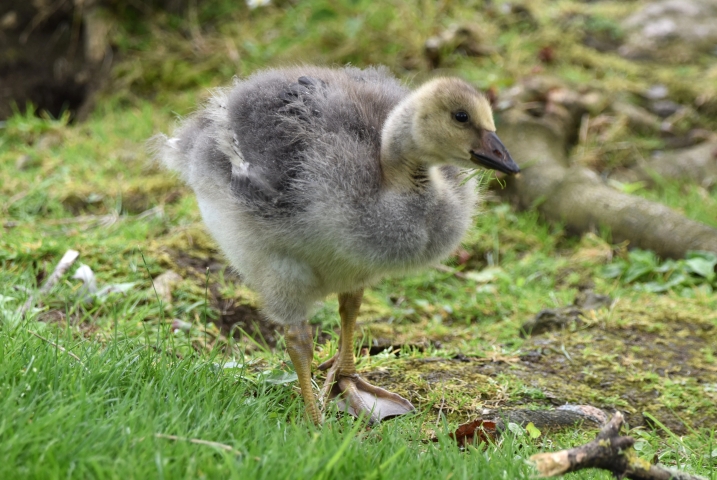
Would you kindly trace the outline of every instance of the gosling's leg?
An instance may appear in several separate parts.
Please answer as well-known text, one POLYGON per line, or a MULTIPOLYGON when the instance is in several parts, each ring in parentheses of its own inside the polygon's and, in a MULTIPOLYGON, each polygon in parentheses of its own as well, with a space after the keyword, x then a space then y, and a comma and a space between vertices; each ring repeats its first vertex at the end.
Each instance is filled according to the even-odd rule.
POLYGON ((360 378, 356 372, 354 352, 354 332, 356 321, 363 296, 363 290, 355 292, 339 294, 339 312, 341 319, 341 332, 339 344, 339 350, 336 357, 322 365, 326 368, 330 366, 325 384, 321 392, 323 398, 330 398, 339 397, 339 405, 341 409, 355 416, 366 415, 371 423, 376 423, 385 418, 412 412, 414 408, 409 401, 398 395, 372 385, 360 378))
POLYGON ((318 426, 322 421, 321 414, 317 405, 317 401, 312 389, 311 374, 311 364, 313 357, 313 338, 310 326, 305 324, 287 326, 285 329, 285 339, 288 353, 293 363, 299 382, 308 417, 318 426))

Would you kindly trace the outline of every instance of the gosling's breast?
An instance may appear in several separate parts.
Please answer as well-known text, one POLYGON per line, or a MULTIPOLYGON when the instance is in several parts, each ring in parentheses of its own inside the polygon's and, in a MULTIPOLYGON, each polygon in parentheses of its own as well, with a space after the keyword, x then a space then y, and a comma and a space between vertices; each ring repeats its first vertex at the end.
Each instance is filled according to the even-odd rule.
POLYGON ((452 166, 433 167, 430 171, 430 193, 431 201, 427 202, 426 215, 426 229, 429 240, 426 250, 429 257, 433 260, 437 260, 450 254, 459 244, 471 224, 477 199, 475 182, 469 181, 464 183, 459 168, 452 166))
POLYGON ((435 262, 451 253, 457 246, 470 225, 475 202, 474 185, 471 181, 464 185, 455 177, 459 171, 453 167, 433 167, 429 173, 429 181, 422 188, 405 191, 384 191, 377 201, 363 205, 352 230, 347 237, 352 238, 352 252, 365 258, 378 266, 383 266, 388 270, 414 267, 435 262))

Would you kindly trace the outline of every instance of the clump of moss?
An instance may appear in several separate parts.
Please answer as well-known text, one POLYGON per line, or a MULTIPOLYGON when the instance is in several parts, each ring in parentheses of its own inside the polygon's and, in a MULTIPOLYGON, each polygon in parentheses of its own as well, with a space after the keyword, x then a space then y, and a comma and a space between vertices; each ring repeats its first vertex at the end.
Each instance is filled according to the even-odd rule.
MULTIPOLYGON (((426 408, 441 410, 455 420, 478 415, 482 408, 513 408, 531 406, 542 408, 566 403, 589 404, 608 410, 618 409, 624 412, 632 426, 645 425, 644 411, 658 418, 674 432, 685 433, 690 425, 717 423, 717 394, 712 386, 717 385, 717 362, 713 345, 717 345, 717 313, 696 301, 685 304, 670 298, 642 295, 631 299, 619 299, 612 309, 591 310, 578 327, 529 338, 511 355, 478 352, 489 358, 457 356, 454 360, 445 354, 458 354, 465 338, 442 337, 442 357, 415 358, 405 357, 386 366, 380 359, 363 363, 361 371, 382 386, 397 391, 426 408)), ((397 337, 406 342, 425 340, 424 333, 415 331, 412 337, 406 333, 397 337)))

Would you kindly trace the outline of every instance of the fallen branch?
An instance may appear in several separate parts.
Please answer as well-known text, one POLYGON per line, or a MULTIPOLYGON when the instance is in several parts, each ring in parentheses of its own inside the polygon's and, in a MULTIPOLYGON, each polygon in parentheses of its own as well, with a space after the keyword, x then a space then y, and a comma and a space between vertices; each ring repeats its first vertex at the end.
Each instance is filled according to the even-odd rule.
POLYGON ((442 264, 436 264, 433 268, 439 272, 451 274, 457 278, 462 279, 466 279, 466 274, 458 270, 442 264))
POLYGON ((608 296, 597 294, 589 289, 579 292, 572 305, 568 305, 563 307, 552 309, 544 309, 537 313, 534 318, 524 323, 521 328, 520 333, 521 337, 534 336, 547 332, 567 328, 574 324, 580 325, 587 312, 585 311, 595 310, 599 308, 608 308, 613 304, 613 300, 608 296))
POLYGON ((541 477, 550 477, 588 468, 597 468, 610 471, 618 478, 626 478, 638 480, 707 480, 702 477, 696 476, 651 464, 647 461, 638 457, 633 447, 635 440, 630 437, 620 437, 619 433, 624 421, 623 415, 618 412, 613 417, 601 430, 595 440, 582 446, 551 453, 535 454, 529 458, 535 465, 541 477))
POLYGON ((608 186, 595 172, 578 165, 570 165, 566 153, 570 127, 564 119, 548 116, 535 118, 513 108, 502 115, 499 131, 501 137, 522 169, 522 174, 506 179, 507 187, 500 193, 508 197, 522 209, 537 209, 550 221, 563 222, 568 230, 577 233, 593 231, 604 225, 610 229, 614 242, 629 241, 630 246, 653 250, 662 257, 683 258, 689 250, 717 251, 717 230, 699 222, 689 219, 667 206, 618 191, 608 186))
POLYGON ((601 409, 588 405, 578 405, 566 404, 555 409, 545 410, 517 409, 491 412, 485 416, 494 420, 499 431, 504 431, 509 423, 514 423, 524 427, 530 423, 539 429, 551 429, 555 430, 582 425, 593 427, 604 425, 608 419, 608 414, 601 409))
POLYGON ((30 295, 23 306, 19 310, 20 315, 23 316, 34 306, 36 301, 51 290, 59 280, 69 269, 79 256, 79 252, 74 250, 68 250, 63 256, 55 269, 35 295, 30 295))
POLYGON ((713 139, 691 147, 663 152, 647 161, 641 161, 632 169, 620 172, 615 175, 611 175, 611 179, 626 182, 642 181, 651 184, 655 183, 656 177, 671 180, 690 182, 708 189, 717 184, 717 139, 713 139))

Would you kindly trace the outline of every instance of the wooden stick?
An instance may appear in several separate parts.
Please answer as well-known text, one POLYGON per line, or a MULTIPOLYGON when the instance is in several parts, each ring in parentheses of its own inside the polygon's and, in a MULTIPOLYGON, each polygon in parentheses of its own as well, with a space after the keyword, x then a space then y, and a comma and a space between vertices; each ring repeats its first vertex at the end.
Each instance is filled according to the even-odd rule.
POLYGON ((537 454, 529 457, 534 463, 541 477, 550 477, 588 468, 597 468, 610 471, 618 478, 627 478, 637 480, 707 480, 702 477, 696 476, 655 465, 638 457, 633 447, 635 440, 630 437, 620 437, 619 432, 624 420, 623 415, 618 411, 608 423, 604 425, 595 440, 584 445, 567 450, 562 450, 557 452, 537 454))
POLYGON ((211 446, 217 448, 230 452, 238 456, 243 454, 229 445, 217 442, 199 439, 195 438, 191 438, 183 437, 179 436, 156 433, 155 436, 157 438, 161 438, 176 441, 185 441, 196 444, 203 445, 211 446))
POLYGON ((23 316, 34 306, 36 301, 52 289, 59 280, 69 269, 79 256, 79 252, 74 250, 68 250, 63 256, 55 269, 35 295, 30 295, 23 306, 19 310, 20 315, 23 316))
POLYGON ((35 332, 31 330, 27 330, 28 332, 53 346, 59 350, 67 354, 77 361, 85 370, 89 370, 87 368, 78 356, 72 352, 42 336, 35 332))
POLYGON ((439 271, 443 273, 448 273, 453 275, 457 278, 461 279, 465 279, 466 277, 465 273, 445 265, 441 264, 437 264, 433 266, 434 269, 439 271))
POLYGON ((662 204, 615 190, 604 183, 600 176, 588 168, 571 164, 566 154, 569 134, 575 131, 571 121, 550 115, 539 119, 513 108, 501 116, 499 136, 523 170, 522 174, 505 178, 506 188, 497 193, 521 209, 540 212, 547 220, 561 223, 567 231, 574 233, 593 231, 600 226, 609 227, 614 244, 628 240, 631 247, 654 250, 660 257, 683 258, 688 250, 702 250, 717 253, 717 229, 686 217, 681 213, 662 204))

